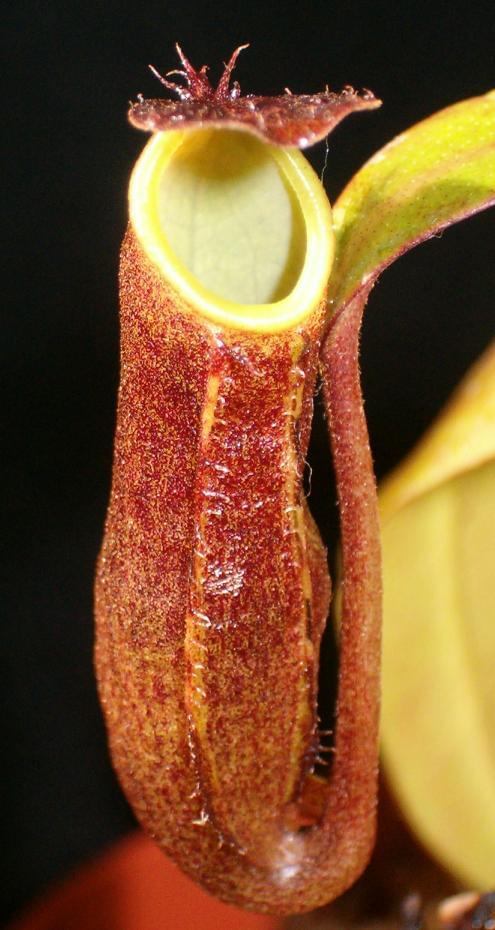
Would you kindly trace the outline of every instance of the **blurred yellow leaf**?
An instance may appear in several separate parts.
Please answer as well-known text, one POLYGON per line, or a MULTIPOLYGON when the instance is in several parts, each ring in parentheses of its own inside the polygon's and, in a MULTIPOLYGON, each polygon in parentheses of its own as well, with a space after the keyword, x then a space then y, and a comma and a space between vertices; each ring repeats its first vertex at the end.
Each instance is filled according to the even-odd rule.
POLYGON ((413 829, 434 855, 463 882, 474 887, 490 887, 495 881, 495 343, 471 371, 442 415, 417 448, 384 485, 380 494, 384 569, 384 655, 382 741, 386 771, 403 810, 413 829))

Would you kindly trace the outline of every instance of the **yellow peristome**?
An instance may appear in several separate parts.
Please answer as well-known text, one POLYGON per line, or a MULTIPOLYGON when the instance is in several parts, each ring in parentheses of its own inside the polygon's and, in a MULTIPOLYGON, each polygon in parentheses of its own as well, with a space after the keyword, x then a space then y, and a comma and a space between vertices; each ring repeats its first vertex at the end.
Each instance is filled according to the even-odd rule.
POLYGON ((424 843, 464 884, 480 888, 492 887, 495 878, 495 587, 493 580, 495 557, 495 346, 471 370, 442 417, 412 454, 385 484, 381 496, 382 541, 384 572, 384 642, 382 740, 386 769, 404 814, 424 843))
POLYGON ((213 323, 241 330, 274 333, 300 325, 322 301, 330 274, 334 251, 331 210, 320 181, 300 151, 275 148, 239 130, 197 129, 154 134, 134 167, 129 193, 131 223, 149 259, 196 310, 213 323))

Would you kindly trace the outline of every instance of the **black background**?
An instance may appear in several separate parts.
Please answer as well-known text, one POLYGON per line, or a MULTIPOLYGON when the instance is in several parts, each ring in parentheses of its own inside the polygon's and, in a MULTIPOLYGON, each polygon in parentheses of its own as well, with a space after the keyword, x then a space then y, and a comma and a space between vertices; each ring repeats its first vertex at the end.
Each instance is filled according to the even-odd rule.
MULTIPOLYGON (((456 100, 484 92, 494 85, 495 16, 493 3, 415 2, 403 7, 397 0, 287 4, 240 2, 44 2, 12 3, 3 12, 7 60, 2 87, 2 117, 7 145, 4 200, 5 254, 1 402, 5 441, 0 484, 6 519, 3 530, 2 637, 5 730, 2 742, 3 817, 2 916, 11 914, 43 887, 131 826, 132 820, 109 766, 92 673, 92 578, 109 488, 118 358, 117 275, 118 251, 126 220, 126 187, 130 170, 145 138, 126 124, 126 102, 137 95, 160 96, 160 88, 145 67, 151 60, 162 72, 177 65, 172 44, 178 39, 195 65, 210 62, 214 79, 236 44, 253 43, 238 62, 237 76, 245 93, 277 93, 288 84, 295 93, 350 84, 372 88, 385 102, 381 111, 350 118, 332 136, 325 180, 331 198, 374 150, 420 118, 456 100)), ((363 337, 363 380, 377 471, 380 476, 397 462, 423 430, 468 366, 494 334, 494 215, 488 211, 430 241, 389 269, 371 296, 363 337)), ((330 524, 333 493, 328 490, 322 432, 313 439, 313 506, 324 528, 330 524)), ((323 144, 310 153, 314 166, 321 172, 325 151, 323 144)))

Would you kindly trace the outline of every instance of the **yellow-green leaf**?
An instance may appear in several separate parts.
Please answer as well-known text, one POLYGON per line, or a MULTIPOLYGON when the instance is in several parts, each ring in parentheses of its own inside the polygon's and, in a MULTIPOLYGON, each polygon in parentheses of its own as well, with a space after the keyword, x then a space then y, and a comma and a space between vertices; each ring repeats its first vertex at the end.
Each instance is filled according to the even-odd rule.
POLYGON ((330 282, 330 296, 335 310, 348 303, 352 297, 370 286, 384 268, 405 251, 449 225, 495 203, 495 90, 486 95, 466 100, 449 107, 412 127, 375 154, 352 179, 336 202, 334 210, 334 225, 337 241, 336 260, 330 282))
POLYGON ((470 373, 445 412, 410 457, 385 484, 380 493, 384 568, 384 659, 382 737, 386 770, 404 813, 423 842, 464 884, 480 887, 492 886, 495 880, 495 343, 470 373))

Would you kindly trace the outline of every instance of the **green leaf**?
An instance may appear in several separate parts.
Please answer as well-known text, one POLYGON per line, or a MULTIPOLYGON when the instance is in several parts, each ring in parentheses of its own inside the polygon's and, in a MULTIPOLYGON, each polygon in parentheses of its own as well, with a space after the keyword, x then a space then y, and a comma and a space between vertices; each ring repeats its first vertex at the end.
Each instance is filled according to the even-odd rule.
POLYGON ((495 90, 485 95, 460 102, 437 113, 398 136, 372 157, 352 179, 338 199, 334 208, 334 226, 337 239, 337 255, 330 282, 330 298, 336 312, 361 291, 368 290, 381 271, 403 252, 448 226, 495 203, 495 90))
MULTIPOLYGON (((493 568, 494 482, 493 353, 479 377, 474 376, 425 444, 382 490, 381 505, 385 597, 383 739, 387 769, 403 810, 421 838, 443 863, 469 885, 493 884, 495 793, 495 764, 493 722, 493 568)), ((336 259, 328 288, 332 314, 321 357, 325 400, 333 445, 342 518, 343 564, 341 635, 358 617, 366 637, 377 622, 378 561, 376 557, 373 489, 359 475, 371 475, 358 383, 357 340, 362 313, 370 290, 382 270, 405 251, 448 226, 495 203, 495 96, 495 92, 456 104, 409 129, 382 149, 354 176, 335 204, 336 259)), ((379 665, 371 645, 372 663, 379 665)), ((374 696, 372 684, 364 687, 374 696)))

